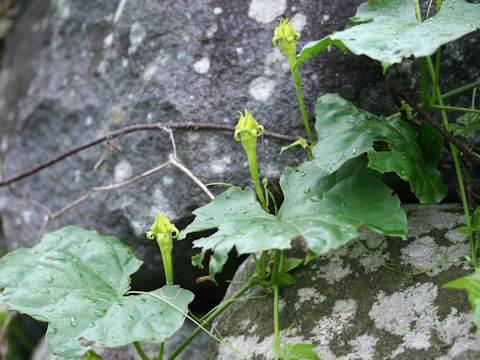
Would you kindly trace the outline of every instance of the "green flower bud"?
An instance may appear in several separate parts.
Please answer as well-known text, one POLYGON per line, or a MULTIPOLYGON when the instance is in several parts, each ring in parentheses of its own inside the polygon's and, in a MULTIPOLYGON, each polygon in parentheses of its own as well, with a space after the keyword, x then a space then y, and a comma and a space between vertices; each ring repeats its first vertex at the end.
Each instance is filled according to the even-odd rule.
POLYGON ((272 44, 276 47, 281 46, 282 51, 286 57, 290 65, 293 69, 296 59, 296 45, 295 40, 300 39, 300 33, 295 31, 295 30, 291 24, 291 20, 289 19, 280 18, 280 23, 278 27, 274 31, 274 36, 272 39, 272 44))
POLYGON ((179 231, 164 215, 159 212, 157 215, 155 223, 152 225, 151 230, 146 233, 147 238, 152 240, 156 239, 158 245, 159 245, 162 256, 166 278, 167 280, 167 284, 173 284, 173 269, 171 256, 173 247, 173 243, 172 239, 176 239, 179 235, 179 231))
POLYGON ((254 119, 250 112, 245 108, 245 115, 239 112, 240 116, 238 124, 236 126, 234 136, 235 140, 244 142, 250 140, 255 139, 263 134, 265 128, 257 123, 254 119), (260 130, 260 132, 256 131, 260 130))

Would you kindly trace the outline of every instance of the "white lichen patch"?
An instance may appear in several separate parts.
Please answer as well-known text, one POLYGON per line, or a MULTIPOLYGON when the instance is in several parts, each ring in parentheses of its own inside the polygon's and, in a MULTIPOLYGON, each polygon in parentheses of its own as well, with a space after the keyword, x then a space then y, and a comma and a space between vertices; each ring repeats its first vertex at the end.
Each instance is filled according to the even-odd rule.
POLYGON ((333 284, 339 281, 345 277, 352 273, 349 265, 344 265, 342 259, 332 259, 329 263, 323 266, 318 267, 316 274, 312 276, 312 280, 317 280, 315 279, 321 278, 325 279, 329 284, 333 284))
POLYGON ((55 10, 56 14, 60 19, 65 20, 70 16, 71 12, 72 5, 72 1, 70 0, 57 0, 55 10))
POLYGON ((129 36, 130 43, 130 47, 128 49, 128 54, 134 54, 137 50, 139 45, 142 43, 146 36, 147 32, 147 30, 145 26, 137 22, 136 22, 131 26, 129 36))
POLYGON ((347 342, 352 348, 354 352, 351 353, 344 356, 338 357, 338 360, 356 360, 360 359, 365 360, 374 360, 375 350, 378 340, 379 339, 371 335, 366 334, 359 336, 347 342))
POLYGON ((451 229, 445 233, 445 238, 452 242, 453 243, 463 243, 468 241, 468 234, 466 233, 461 233, 456 229, 451 229))
POLYGON ((339 300, 335 303, 333 308, 333 312, 336 313, 343 312, 341 313, 347 312, 351 312, 355 313, 357 308, 357 304, 356 300, 352 299, 348 299, 346 300, 339 300))
POLYGON ((311 302, 318 304, 326 299, 326 297, 320 294, 315 288, 311 287, 309 288, 303 288, 299 289, 297 293, 298 299, 298 303, 311 302))
POLYGON ((267 78, 262 75, 251 82, 249 86, 249 92, 252 97, 257 100, 261 101, 265 101, 270 98, 274 91, 276 85, 276 81, 267 78))
POLYGON ((224 10, 220 7, 215 7, 213 10, 214 15, 218 15, 222 13, 223 11, 224 10))
POLYGON ((307 22, 307 18, 304 14, 300 13, 299 13, 295 15, 294 16, 291 21, 292 26, 294 27, 295 31, 300 32, 303 30, 307 22))
MULTIPOLYGON (((229 347, 219 343, 217 359, 240 360, 245 359, 245 356, 249 358, 262 357, 266 355, 273 355, 272 351, 274 343, 274 334, 266 337, 261 341, 259 341, 259 336, 254 335, 250 336, 246 336, 242 335, 238 336, 228 336, 223 339, 225 343, 240 351, 244 356, 234 353, 229 347)), ((303 343, 306 341, 303 337, 295 336, 295 329, 290 329, 281 340, 285 343, 303 343)), ((282 329, 279 333, 283 333, 282 329)))
POLYGON ((374 321, 376 328, 403 337, 403 343, 393 353, 397 355, 405 351, 406 348, 415 349, 426 349, 431 346, 430 341, 432 328, 438 323, 437 308, 433 303, 437 296, 438 291, 438 287, 432 283, 424 283, 410 287, 403 291, 399 291, 387 297, 382 291, 377 296, 377 302, 374 303, 369 313, 370 318, 374 321))
POLYGON ((287 5, 287 0, 279 0, 275 1, 267 0, 251 0, 248 11, 248 16, 254 20, 261 23, 269 23, 275 20, 281 16, 285 12, 287 5))
POLYGON ((114 179, 116 183, 119 183, 124 181, 128 179, 132 176, 132 168, 129 162, 122 160, 115 166, 114 173, 114 179))
MULTIPOLYGON (((455 209, 450 205, 446 205, 442 208, 441 204, 439 209, 433 211, 421 208, 409 214, 408 232, 410 237, 414 236, 415 237, 431 232, 432 227, 439 230, 450 229, 464 225, 465 221, 464 216, 460 213, 455 211, 455 209), (421 221, 416 219, 421 218, 421 221)), ((408 210, 408 206, 404 207, 408 210)))
POLYGON ((274 48, 272 51, 266 54, 264 63, 265 67, 264 71, 266 75, 274 75, 280 72, 284 73, 290 71, 290 68, 288 62, 285 57, 281 52, 280 48, 274 48))
POLYGON ((208 57, 204 57, 194 63, 193 66, 194 71, 200 74, 204 74, 208 73, 210 66, 210 61, 208 57))
POLYGON ((425 273, 429 276, 435 276, 454 265, 454 264, 444 262, 447 261, 458 261, 462 259, 464 255, 468 253, 468 244, 454 244, 448 247, 437 245, 434 238, 430 236, 426 236, 417 239, 407 246, 401 249, 401 260, 403 265, 411 266, 419 271, 433 267, 433 268, 425 273))
POLYGON ((337 335, 341 334, 354 318, 356 311, 356 306, 355 308, 347 311, 342 311, 332 312, 332 314, 321 318, 315 325, 311 333, 310 343, 318 344, 318 346, 315 350, 321 359, 333 359, 336 357, 330 352, 329 345, 330 341, 337 335))
POLYGON ((468 336, 473 325, 472 321, 473 317, 471 313, 470 314, 464 313, 458 313, 457 309, 453 308, 450 313, 443 321, 439 322, 437 329, 437 334, 441 341, 447 344, 453 344, 456 339, 461 337, 468 336))
POLYGON ((146 81, 149 81, 154 78, 158 70, 158 67, 155 62, 149 62, 145 67, 142 78, 146 81))

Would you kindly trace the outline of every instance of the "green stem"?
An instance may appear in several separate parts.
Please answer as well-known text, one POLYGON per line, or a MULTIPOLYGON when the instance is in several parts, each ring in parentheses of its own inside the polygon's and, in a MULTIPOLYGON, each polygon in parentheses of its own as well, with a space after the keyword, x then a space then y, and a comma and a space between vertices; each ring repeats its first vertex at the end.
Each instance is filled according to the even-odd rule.
POLYGON ((425 57, 421 57, 420 60, 421 83, 421 87, 423 100, 422 106, 425 110, 429 111, 431 106, 430 96, 428 90, 428 82, 426 68, 426 61, 425 57))
POLYGON ((275 333, 274 352, 275 360, 279 359, 278 355, 279 351, 279 341, 280 343, 279 334, 279 316, 278 312, 279 304, 279 288, 278 284, 273 286, 274 296, 274 335, 275 333))
POLYGON ((314 141, 313 135, 309 122, 306 112, 303 98, 303 94, 301 88, 301 82, 298 70, 298 68, 297 68, 293 70, 292 69, 292 73, 296 88, 298 100, 306 131, 312 144, 314 141))
POLYGON ((173 269, 171 253, 167 253, 167 251, 161 251, 164 268, 166 279, 167 286, 168 285, 173 285, 173 269))
POLYGON ((480 114, 480 110, 476 110, 474 109, 457 107, 441 105, 432 105, 432 108, 449 111, 454 111, 470 113, 480 114))
POLYGON ((476 87, 480 86, 480 80, 476 80, 478 81, 473 82, 459 88, 453 90, 442 95, 442 99, 444 99, 444 100, 448 98, 456 95, 461 93, 472 89, 476 87))
MULTIPOLYGON (((471 219, 469 211, 463 179, 461 170, 460 161, 458 154, 458 150, 451 142, 449 145, 454 161, 458 184, 467 225, 469 227, 471 227, 471 219)), ((475 242, 473 232, 469 231, 469 240, 471 252, 471 256, 472 260, 471 263, 474 268, 478 268, 477 254, 475 248, 475 242)), ((442 109, 440 109, 444 128, 447 128, 448 123, 448 119, 445 111, 440 89, 441 88, 437 87, 437 96, 439 104, 442 109)), ((432 63, 430 57, 427 57, 427 61, 432 78, 434 79, 435 75, 435 71, 432 63)))
POLYGON ((141 347, 138 341, 134 341, 133 344, 137 352, 142 360, 150 360, 150 359, 145 353, 141 347))
POLYGON ((442 49, 440 46, 437 50, 436 55, 435 70, 435 74, 433 82, 433 89, 432 104, 435 104, 438 92, 440 68, 441 61, 442 49))
POLYGON ((442 3, 442 0, 436 0, 437 10, 437 12, 440 11, 442 3))
POLYGON ((421 23, 422 21, 420 8, 419 4, 419 0, 415 0, 415 11, 416 17, 418 21, 419 22, 421 23))
POLYGON ((266 277, 267 259, 268 252, 264 250, 262 253, 260 261, 261 267, 261 275, 260 280, 264 280, 266 277))
MULTIPOLYGON (((229 299, 217 307, 217 309, 213 312, 206 318, 202 324, 203 328, 211 324, 215 318, 219 315, 238 298, 249 289, 253 285, 248 281, 246 284, 229 299)), ((168 360, 174 360, 182 350, 202 331, 202 327, 197 327, 177 348, 169 357, 168 360)))
POLYGON ((163 360, 164 347, 165 343, 163 341, 160 345, 160 347, 158 355, 158 360, 163 360))
POLYGON ((265 200, 263 192, 260 185, 259 177, 257 160, 256 151, 256 146, 255 149, 248 149, 244 146, 245 149, 247 154, 250 170, 255 187, 261 207, 265 210, 266 205, 265 204, 265 200))

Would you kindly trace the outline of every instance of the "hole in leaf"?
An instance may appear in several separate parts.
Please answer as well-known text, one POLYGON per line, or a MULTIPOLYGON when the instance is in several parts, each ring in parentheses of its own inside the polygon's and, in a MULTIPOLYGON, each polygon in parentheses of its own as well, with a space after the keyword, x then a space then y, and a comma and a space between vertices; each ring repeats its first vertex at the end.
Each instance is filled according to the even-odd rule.
POLYGON ((375 151, 380 152, 390 152, 392 151, 387 142, 382 140, 378 140, 373 143, 373 147, 375 151))
POLYGON ((127 253, 129 256, 133 256, 133 255, 132 251, 128 250, 127 249, 127 253))
POLYGON ((81 346, 86 347, 95 347, 96 343, 95 341, 91 341, 87 339, 84 337, 79 337, 77 340, 79 341, 81 346))
POLYGON ((0 294, 6 289, 4 287, 0 287, 0 294))

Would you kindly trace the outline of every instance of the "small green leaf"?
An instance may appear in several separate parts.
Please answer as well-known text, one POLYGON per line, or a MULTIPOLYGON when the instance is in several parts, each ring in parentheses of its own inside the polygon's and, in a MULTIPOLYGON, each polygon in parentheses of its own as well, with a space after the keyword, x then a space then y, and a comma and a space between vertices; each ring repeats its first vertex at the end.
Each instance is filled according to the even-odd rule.
POLYGON ((449 288, 461 289, 465 289, 468 293, 468 298, 472 306, 473 317, 473 321, 479 330, 480 328, 480 306, 480 269, 477 268, 473 274, 451 281, 443 286, 449 288))
POLYGON ((415 14, 415 2, 411 0, 372 0, 359 6, 356 14, 347 25, 345 30, 337 32, 318 41, 307 44, 298 56, 296 67, 331 44, 338 46, 343 50, 346 48, 354 54, 359 55, 363 54, 382 63, 384 71, 391 65, 411 56, 422 57, 431 55, 440 47, 480 28, 480 4, 471 4, 464 0, 447 0, 443 2, 441 9, 437 15, 419 23, 415 14))
POLYGON ((278 356, 283 360, 309 359, 320 360, 320 359, 313 349, 319 345, 311 344, 306 344, 299 343, 295 344, 285 344, 279 349, 278 356))
POLYGON ((208 249, 213 249, 214 253, 210 260, 210 273, 212 277, 221 271, 231 249, 235 247, 239 254, 249 254, 272 249, 287 249, 291 247, 291 241, 301 236, 305 238, 310 252, 310 258, 314 258, 346 243, 358 236, 357 227, 367 226, 381 234, 406 237, 406 217, 396 196, 391 196, 391 191, 381 180, 378 173, 367 168, 365 159, 360 158, 346 164, 334 174, 327 176, 312 162, 306 162, 295 168, 287 167, 281 177, 280 184, 284 194, 284 201, 279 211, 279 217, 267 213, 260 207, 251 189, 240 190, 232 188, 217 197, 210 203, 193 211, 197 218, 180 233, 179 239, 183 239, 188 233, 218 228, 214 235, 194 241, 194 246, 201 248, 202 257, 208 249))
POLYGON ((174 285, 166 286, 146 294, 124 296, 129 289, 130 275, 139 269, 142 262, 137 259, 130 248, 123 244, 117 238, 100 235, 96 232, 73 226, 69 226, 44 236, 40 244, 31 249, 21 248, 4 256, 0 262, 0 301, 38 320, 49 323, 46 335, 47 345, 54 354, 69 358, 77 358, 94 347, 111 347, 120 346, 136 341, 146 341, 161 342, 177 331, 183 324, 188 304, 193 300, 193 294, 174 285))
POLYGON ((295 146, 301 146, 304 150, 308 145, 305 139, 301 138, 297 140, 288 145, 282 147, 280 151, 281 154, 288 149, 295 146))
POLYGON ((451 132, 456 136, 469 137, 472 133, 472 132, 476 130, 480 130, 480 115, 475 113, 467 113, 459 117, 458 116, 456 123, 448 123, 447 130, 451 132))
POLYGON ((296 268, 302 264, 303 263, 303 259, 297 258, 288 258, 287 261, 287 271, 290 271, 296 268))
MULTIPOLYGON (((344 99, 337 94, 326 94, 318 99, 315 110, 316 118, 315 126, 318 136, 318 140, 312 151, 318 166, 328 173, 333 173, 349 160, 367 152, 369 160, 369 167, 382 173, 389 172, 394 172, 405 181, 409 181, 412 190, 422 203, 437 203, 445 197, 447 190, 440 173, 436 168, 436 159, 438 152, 439 142, 431 133, 427 136, 435 140, 431 142, 434 148, 428 151, 426 160, 418 142, 415 133, 399 115, 394 115, 388 118, 379 117, 355 106, 352 102, 344 99), (379 151, 374 150, 374 142, 388 143, 388 147, 379 151)), ((425 143, 429 141, 422 139, 425 143)))

